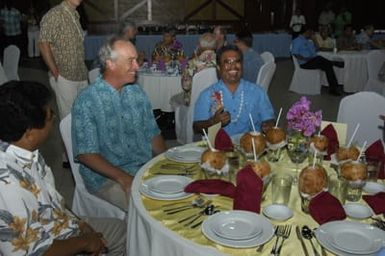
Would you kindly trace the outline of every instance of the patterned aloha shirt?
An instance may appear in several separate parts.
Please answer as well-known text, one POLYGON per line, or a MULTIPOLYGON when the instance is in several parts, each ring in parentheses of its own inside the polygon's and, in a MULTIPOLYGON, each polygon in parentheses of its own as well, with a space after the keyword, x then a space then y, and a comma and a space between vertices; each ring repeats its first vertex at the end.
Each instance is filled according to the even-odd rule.
POLYGON ((21 30, 21 24, 20 24, 22 17, 21 13, 16 9, 15 8, 7 9, 8 8, 4 8, 0 10, 0 18, 3 22, 4 34, 7 36, 12 36, 21 35, 22 31, 21 30))
POLYGON ((44 160, 38 151, 31 152, 13 145, 0 141, 0 255, 43 255, 46 250, 50 247, 54 240, 60 240, 79 235, 78 219, 65 208, 63 198, 55 189, 53 177, 51 169, 45 164, 44 160))
POLYGON ((194 75, 205 68, 216 67, 216 54, 214 50, 204 50, 199 56, 192 59, 188 61, 188 63, 186 67, 182 72, 182 76, 181 80, 182 80, 183 95, 184 101, 187 106, 190 104, 191 93, 192 83, 192 79, 194 75))
POLYGON ((82 81, 87 80, 88 71, 84 61, 85 59, 85 54, 83 42, 83 32, 79 20, 80 17, 77 11, 69 7, 65 0, 63 2, 50 10, 42 19, 40 26, 40 41, 49 43, 53 54, 54 59, 58 67, 60 75, 66 79, 72 81, 82 81))

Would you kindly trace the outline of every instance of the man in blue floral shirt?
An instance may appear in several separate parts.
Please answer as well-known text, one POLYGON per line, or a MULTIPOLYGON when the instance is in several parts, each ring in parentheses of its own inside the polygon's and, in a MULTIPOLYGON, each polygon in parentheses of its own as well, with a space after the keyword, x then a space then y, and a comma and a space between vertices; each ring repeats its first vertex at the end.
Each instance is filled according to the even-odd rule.
POLYGON ((133 177, 142 165, 148 161, 156 154, 164 152, 166 147, 153 115, 152 108, 147 96, 139 85, 133 84, 138 67, 136 50, 132 43, 115 36, 107 42, 100 50, 99 54, 102 76, 98 77, 95 83, 83 90, 76 99, 72 111, 72 127, 74 156, 81 163, 80 171, 87 189, 92 193, 127 211, 129 193, 133 177))
POLYGON ((12 81, 0 86, 0 119, 2 123, 0 127, 0 255, 76 255, 81 253, 97 255, 108 250, 108 255, 125 255, 126 233, 126 225, 122 220, 91 218, 87 220, 89 224, 75 216, 65 208, 63 197, 56 191, 51 169, 46 164, 38 149, 41 144, 45 142, 53 125, 55 116, 50 106, 52 99, 50 91, 43 85, 32 82, 26 82, 12 81))

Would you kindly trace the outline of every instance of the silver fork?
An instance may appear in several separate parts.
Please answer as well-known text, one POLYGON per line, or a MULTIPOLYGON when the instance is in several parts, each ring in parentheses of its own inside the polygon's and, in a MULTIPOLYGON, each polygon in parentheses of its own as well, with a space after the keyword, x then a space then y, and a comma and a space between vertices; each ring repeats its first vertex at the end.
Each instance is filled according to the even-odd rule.
POLYGON ((279 245, 278 249, 275 254, 276 256, 280 255, 280 252, 282 248, 284 241, 290 237, 291 229, 292 228, 291 225, 286 225, 284 228, 282 236, 282 240, 280 246, 279 245))
POLYGON ((270 253, 271 255, 275 255, 275 254, 277 247, 279 239, 284 233, 283 234, 284 228, 284 226, 277 226, 275 230, 275 232, 276 240, 274 245, 270 253))

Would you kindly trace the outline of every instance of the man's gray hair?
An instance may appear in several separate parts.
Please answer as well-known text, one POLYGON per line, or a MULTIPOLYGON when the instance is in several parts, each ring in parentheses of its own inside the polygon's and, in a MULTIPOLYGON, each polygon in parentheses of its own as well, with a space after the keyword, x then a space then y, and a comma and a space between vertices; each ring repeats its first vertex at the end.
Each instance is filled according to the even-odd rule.
POLYGON ((131 21, 126 21, 122 22, 122 23, 120 27, 119 33, 120 35, 124 35, 130 28, 132 28, 136 29, 136 25, 135 22, 131 21))
POLYGON ((108 39, 104 45, 99 49, 98 56, 98 60, 100 68, 100 72, 103 73, 105 72, 107 64, 107 60, 110 60, 115 61, 118 57, 118 53, 114 48, 114 44, 118 41, 126 41, 120 36, 116 35, 108 39))
POLYGON ((200 48, 211 49, 216 49, 216 42, 214 34, 210 33, 204 33, 204 34, 200 36, 199 41, 199 46, 200 48))

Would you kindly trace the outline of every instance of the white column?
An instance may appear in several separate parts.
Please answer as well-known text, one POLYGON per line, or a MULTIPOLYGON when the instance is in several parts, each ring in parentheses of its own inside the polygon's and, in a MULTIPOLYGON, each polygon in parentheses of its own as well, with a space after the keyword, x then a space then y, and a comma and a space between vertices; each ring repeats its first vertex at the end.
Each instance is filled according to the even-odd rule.
POLYGON ((152 19, 152 0, 147 0, 147 17, 148 21, 151 21, 152 19))

